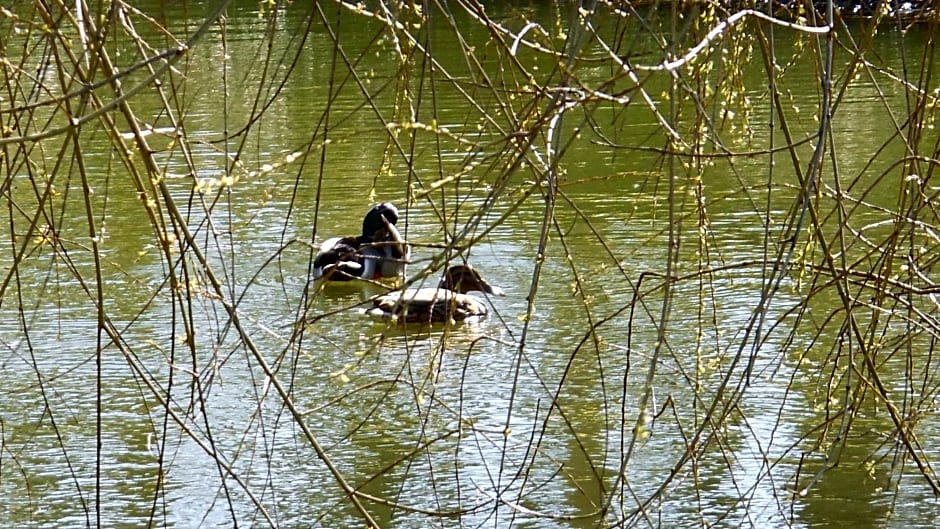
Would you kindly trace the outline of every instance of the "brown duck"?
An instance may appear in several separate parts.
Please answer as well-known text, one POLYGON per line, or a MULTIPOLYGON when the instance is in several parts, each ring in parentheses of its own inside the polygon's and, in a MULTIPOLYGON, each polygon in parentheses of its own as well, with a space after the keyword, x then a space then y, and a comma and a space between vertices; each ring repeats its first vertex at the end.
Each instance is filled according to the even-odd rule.
POLYGON ((480 299, 466 293, 472 291, 480 291, 491 295, 504 296, 503 290, 488 283, 475 269, 468 265, 454 265, 446 270, 437 287, 411 288, 401 291, 395 291, 378 297, 373 300, 373 307, 365 312, 376 319, 395 321, 399 323, 421 323, 458 322, 485 317, 487 313, 487 307, 480 299))

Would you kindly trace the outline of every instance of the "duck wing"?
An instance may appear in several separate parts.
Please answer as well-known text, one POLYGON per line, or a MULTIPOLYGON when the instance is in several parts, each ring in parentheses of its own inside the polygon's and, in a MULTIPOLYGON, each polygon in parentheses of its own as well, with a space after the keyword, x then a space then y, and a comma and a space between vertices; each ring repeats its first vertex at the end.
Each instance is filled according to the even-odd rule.
POLYGON ((365 260, 360 250, 362 243, 358 237, 336 237, 324 241, 314 259, 314 279, 325 278, 330 280, 345 281, 361 277, 366 266, 365 260))

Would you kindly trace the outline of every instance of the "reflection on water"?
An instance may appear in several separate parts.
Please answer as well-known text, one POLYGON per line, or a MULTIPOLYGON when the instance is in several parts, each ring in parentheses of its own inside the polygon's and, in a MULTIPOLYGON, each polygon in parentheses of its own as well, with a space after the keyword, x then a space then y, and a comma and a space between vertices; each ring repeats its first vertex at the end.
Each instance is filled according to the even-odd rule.
MULTIPOLYGON (((921 480, 889 470, 904 457, 882 446, 894 426, 874 408, 861 410, 849 440, 836 450, 824 445, 844 423, 838 392, 852 372, 828 322, 842 307, 832 294, 798 272, 784 277, 762 321, 754 317, 799 186, 788 155, 766 156, 709 159, 693 177, 677 179, 671 203, 660 126, 648 109, 635 104, 567 118, 561 184, 547 250, 535 276, 543 229, 544 177, 534 156, 502 178, 514 161, 501 150, 509 126, 528 127, 523 91, 483 90, 496 80, 511 88, 504 46, 461 14, 490 78, 468 63, 447 25, 435 26, 436 82, 426 72, 405 94, 398 83, 400 62, 386 53, 395 44, 377 21, 345 13, 339 44, 357 61, 355 80, 334 62, 334 43, 319 18, 298 7, 259 15, 251 2, 228 11, 224 47, 218 32, 186 56, 180 113, 204 193, 197 193, 176 137, 152 138, 168 188, 214 275, 171 240, 172 271, 160 252, 160 240, 174 229, 156 230, 103 130, 91 123, 83 157, 95 179, 94 209, 108 228, 101 242, 103 315, 120 340, 98 331, 96 277, 81 186, 60 170, 48 217, 34 223, 30 212, 44 201, 25 176, 18 175, 9 191, 13 247, 29 248, 5 294, 0 332, 0 491, 3 517, 18 526, 143 525, 185 527, 362 525, 327 464, 335 466, 382 526, 592 527, 624 521, 665 526, 715 525, 772 527, 903 526, 930 518, 930 492, 921 480), (373 322, 360 309, 384 287, 353 284, 320 289, 308 281, 314 246, 327 237, 357 233, 366 208, 383 199, 398 203, 406 236, 416 245, 410 277, 440 261, 445 248, 482 236, 460 254, 509 294, 488 300, 491 317, 475 325, 419 327, 373 322), (260 108, 266 112, 250 135, 225 137, 260 108), (255 58, 268 36, 278 62, 263 71, 255 58), (58 246, 39 236, 45 223, 56 227, 58 246), (391 135, 404 116, 424 125, 391 135), (229 167, 235 185, 222 185, 229 167), (326 450, 316 454, 308 435, 326 450), (230 299, 220 300, 213 279, 230 299)), ((886 110, 872 104, 872 82, 850 85, 837 121, 839 169, 870 189, 847 224, 870 239, 847 242, 846 259, 864 259, 873 242, 888 236, 897 187, 852 153, 889 141, 890 131, 877 129, 886 110)), ((816 64, 807 58, 781 71, 798 134, 809 138, 816 125, 794 102, 815 103, 816 64)), ((168 125, 157 93, 145 89, 131 101, 142 119, 159 127, 168 125)), ((564 17, 547 7, 501 10, 499 21, 510 26, 531 10, 548 23, 564 17)), ((766 115, 755 111, 749 146, 767 146, 766 115)), ((886 384, 901 396, 909 393, 900 359, 886 384)), ((591 64, 580 72, 586 85, 606 80, 611 72, 591 64)), ((749 95, 759 99, 767 81, 748 68, 749 95)), ((175 31, 201 16, 201 9, 166 22, 175 31)), ((915 425, 921 439, 930 439, 936 425, 925 419, 915 425)), ((819 263, 819 247, 807 243, 797 255, 819 263)), ((550 71, 552 60, 519 58, 550 71)), ((824 224, 840 222, 834 211, 823 210, 824 224)))

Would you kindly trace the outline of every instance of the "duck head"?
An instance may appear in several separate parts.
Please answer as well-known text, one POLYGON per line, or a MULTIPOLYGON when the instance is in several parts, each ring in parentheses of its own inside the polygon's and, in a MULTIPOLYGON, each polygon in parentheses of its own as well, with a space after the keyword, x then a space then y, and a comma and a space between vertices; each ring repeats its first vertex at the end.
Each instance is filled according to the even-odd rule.
POLYGON ((362 237, 372 240, 378 231, 383 231, 387 230, 387 225, 396 225, 399 217, 398 209, 391 202, 385 202, 376 205, 367 213, 363 220, 362 227, 362 237))
POLYGON ((439 284, 439 288, 445 289, 460 293, 465 293, 471 291, 480 291, 488 294, 500 296, 505 295, 502 289, 489 283, 470 265, 461 264, 449 267, 444 274, 439 284))

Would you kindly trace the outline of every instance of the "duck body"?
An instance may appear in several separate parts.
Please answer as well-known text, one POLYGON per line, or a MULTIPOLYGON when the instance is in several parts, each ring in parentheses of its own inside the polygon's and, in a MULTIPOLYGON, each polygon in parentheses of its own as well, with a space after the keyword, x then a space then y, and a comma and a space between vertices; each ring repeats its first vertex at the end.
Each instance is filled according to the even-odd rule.
POLYGON ((407 261, 410 257, 410 248, 395 226, 398 220, 398 209, 392 204, 387 202, 375 205, 363 218, 362 233, 358 236, 336 237, 328 239, 322 243, 314 260, 313 278, 329 281, 350 281, 356 279, 379 279, 404 276, 407 261))
POLYGON ((504 295, 502 289, 490 284, 474 269, 468 265, 457 265, 449 268, 437 287, 410 288, 403 291, 395 291, 378 297, 373 300, 373 307, 367 310, 367 314, 376 319, 401 323, 425 323, 458 322, 474 319, 481 319, 487 315, 487 307, 480 299, 466 293, 474 290, 500 296, 504 295))
POLYGON ((362 252, 365 246, 371 244, 371 238, 361 236, 355 237, 334 237, 323 242, 314 260, 314 279, 324 279, 332 281, 347 281, 364 277, 370 279, 375 278, 376 272, 374 266, 367 268, 366 264, 372 264, 371 260, 367 263, 362 252))

